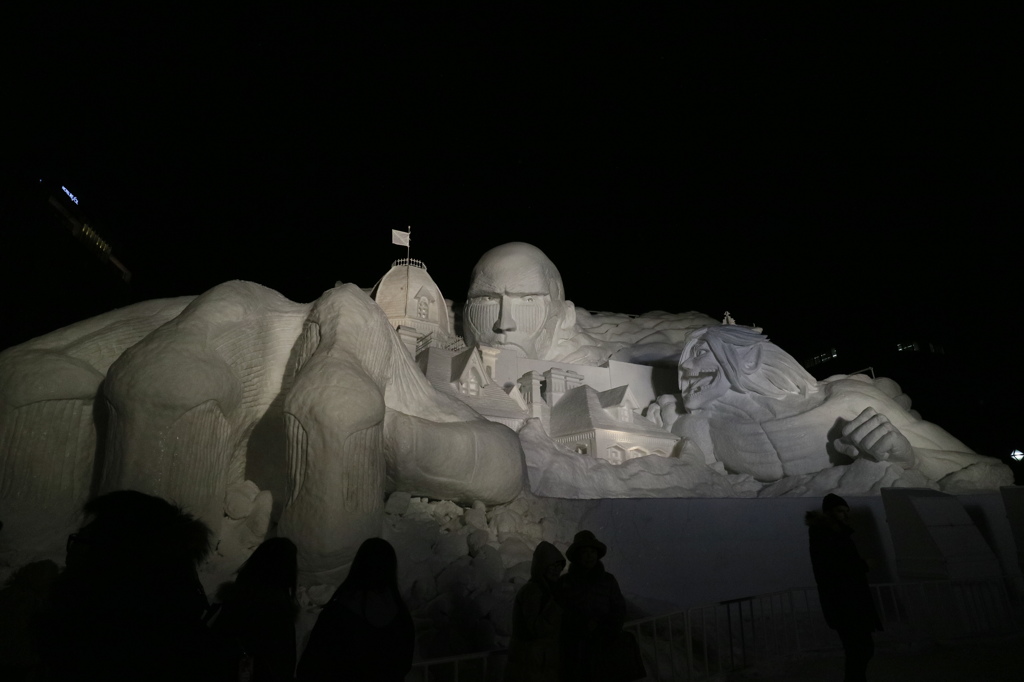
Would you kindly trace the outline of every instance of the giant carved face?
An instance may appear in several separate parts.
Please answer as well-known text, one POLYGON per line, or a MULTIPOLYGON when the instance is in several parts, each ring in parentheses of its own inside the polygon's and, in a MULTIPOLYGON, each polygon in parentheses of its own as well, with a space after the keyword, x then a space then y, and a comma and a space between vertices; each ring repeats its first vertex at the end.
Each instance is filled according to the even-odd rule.
POLYGON ((523 243, 511 243, 489 250, 480 260, 474 269, 464 316, 465 335, 469 343, 514 350, 519 357, 545 360, 555 338, 555 331, 561 321, 565 306, 560 277, 552 262, 537 248, 523 243))
POLYGON ((681 355, 678 367, 678 380, 684 407, 689 411, 699 410, 718 400, 729 391, 730 385, 719 363, 708 344, 702 332, 688 341, 681 355))

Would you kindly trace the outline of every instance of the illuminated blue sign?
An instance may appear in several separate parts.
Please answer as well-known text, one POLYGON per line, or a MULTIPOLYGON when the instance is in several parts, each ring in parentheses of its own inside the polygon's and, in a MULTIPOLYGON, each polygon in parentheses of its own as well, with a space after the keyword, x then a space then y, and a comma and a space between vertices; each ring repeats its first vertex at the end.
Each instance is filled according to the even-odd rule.
POLYGON ((62 186, 63 191, 67 194, 72 201, 77 205, 79 202, 78 198, 73 195, 66 187, 62 186))

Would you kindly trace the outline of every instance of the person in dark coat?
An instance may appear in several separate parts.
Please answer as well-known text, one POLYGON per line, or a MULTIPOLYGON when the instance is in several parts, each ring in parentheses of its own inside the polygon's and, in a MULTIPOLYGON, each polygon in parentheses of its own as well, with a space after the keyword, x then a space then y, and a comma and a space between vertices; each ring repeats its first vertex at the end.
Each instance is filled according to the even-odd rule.
POLYGON ((808 511, 805 518, 809 531, 809 547, 812 566, 817 584, 823 615, 829 627, 837 631, 842 642, 845 655, 845 682, 863 682, 866 678, 866 670, 874 651, 873 632, 882 628, 874 606, 867 578, 868 565, 860 555, 852 539, 853 530, 849 524, 850 508, 844 499, 831 493, 823 499, 821 512, 808 511))
POLYGON ((608 549, 589 530, 577 532, 566 554, 570 562, 569 571, 556 583, 564 609, 561 632, 562 678, 565 682, 596 682, 616 679, 615 668, 608 659, 609 655, 618 650, 618 641, 625 618, 625 602, 616 579, 605 570, 600 560, 608 549))
POLYGON ((197 565, 209 551, 210 530, 199 520, 160 498, 128 490, 111 492, 89 501, 83 509, 90 521, 68 539, 66 567, 54 584, 48 611, 44 614, 36 640, 48 669, 42 678, 61 682, 103 680, 151 680, 159 682, 193 682, 211 679, 209 638, 202 617, 209 605, 197 574, 197 565))
POLYGON ((41 560, 22 566, 10 576, 0 593, 0 680, 11 682, 34 679, 43 664, 33 636, 42 615, 46 612, 53 585, 59 574, 59 566, 51 560, 41 560))
POLYGON ((296 660, 295 620, 299 608, 296 599, 297 577, 297 547, 290 539, 277 537, 262 542, 238 571, 235 582, 225 583, 218 591, 218 602, 207 622, 219 645, 218 677, 226 682, 240 679, 240 669, 248 671, 252 682, 289 682, 294 679, 296 660))
POLYGON ((365 682, 402 682, 411 668, 415 643, 415 631, 411 616, 399 593, 397 578, 397 558, 392 545, 382 538, 370 538, 362 543, 352 563, 349 574, 320 613, 298 667, 298 682, 325 682, 329 680, 359 680, 365 682))
POLYGON ((549 542, 541 541, 534 551, 531 567, 531 578, 518 592, 514 601, 512 631, 505 677, 506 682, 557 682, 560 674, 560 660, 559 641, 562 613, 555 589, 558 580, 566 565, 566 561, 561 552, 549 542))

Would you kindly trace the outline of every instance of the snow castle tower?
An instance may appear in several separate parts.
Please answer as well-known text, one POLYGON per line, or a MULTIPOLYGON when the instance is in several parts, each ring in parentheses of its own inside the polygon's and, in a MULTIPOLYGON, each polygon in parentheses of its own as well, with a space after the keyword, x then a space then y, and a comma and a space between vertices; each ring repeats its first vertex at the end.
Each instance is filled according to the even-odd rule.
POLYGON ((432 343, 444 345, 455 341, 451 311, 437 285, 428 273, 425 263, 415 259, 405 258, 394 261, 390 269, 373 288, 370 295, 385 313, 391 323, 396 329, 409 352, 415 357, 418 346, 432 343))

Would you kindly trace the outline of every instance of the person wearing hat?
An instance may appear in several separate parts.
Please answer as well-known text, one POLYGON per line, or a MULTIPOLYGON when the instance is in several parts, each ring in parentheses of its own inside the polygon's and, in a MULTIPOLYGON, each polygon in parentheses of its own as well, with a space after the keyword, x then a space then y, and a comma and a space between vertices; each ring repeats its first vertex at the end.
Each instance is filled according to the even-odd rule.
POLYGON ((845 682, 861 682, 865 680, 867 666, 874 653, 873 631, 881 630, 881 623, 874 606, 867 578, 868 564, 860 555, 852 539, 853 530, 849 524, 850 507, 842 497, 829 493, 822 501, 821 511, 808 511, 804 519, 809 529, 809 550, 823 615, 829 627, 837 631, 842 642, 845 656, 845 682))
POLYGON ((591 531, 585 530, 577 533, 572 544, 565 553, 570 562, 568 573, 559 580, 558 587, 565 612, 562 621, 561 639, 562 659, 562 680, 568 682, 619 679, 612 674, 616 666, 608 665, 608 653, 614 651, 625 619, 625 602, 615 577, 605 570, 600 560, 608 550, 591 531))

